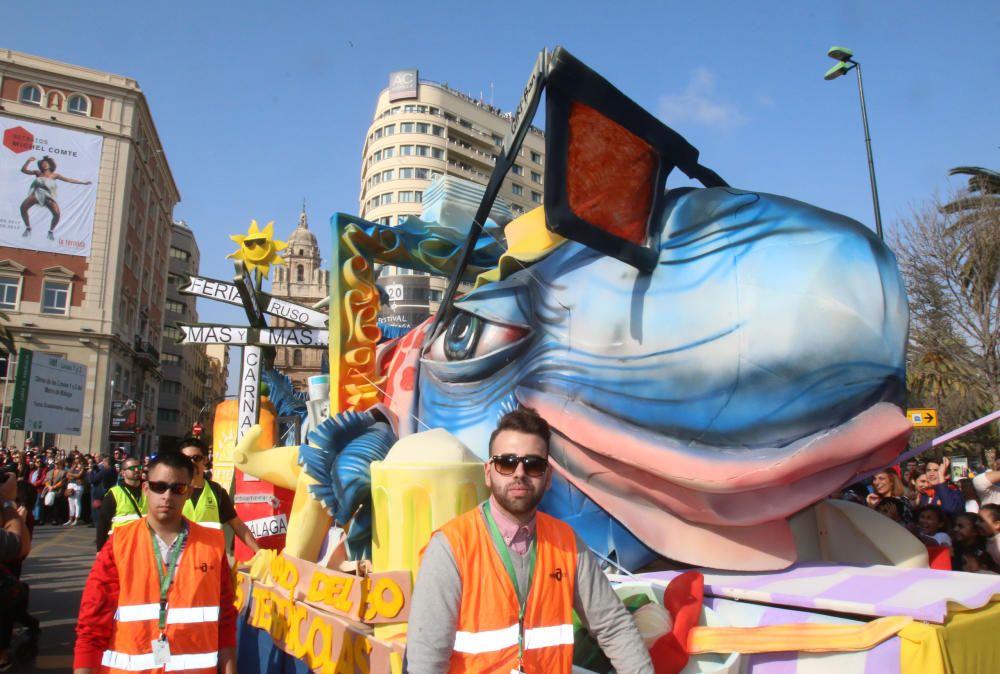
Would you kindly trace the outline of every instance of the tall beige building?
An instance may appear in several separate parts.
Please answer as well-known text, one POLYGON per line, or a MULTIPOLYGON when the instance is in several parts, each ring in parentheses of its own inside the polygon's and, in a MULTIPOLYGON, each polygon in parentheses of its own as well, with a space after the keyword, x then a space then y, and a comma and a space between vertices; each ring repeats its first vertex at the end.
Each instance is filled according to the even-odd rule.
MULTIPOLYGON (((316 237, 309 229, 307 216, 303 206, 296 228, 287 239, 287 246, 281 253, 287 264, 271 266, 273 277, 271 288, 272 295, 300 305, 310 307, 329 296, 329 273, 321 267, 321 253, 316 237)), ((308 347, 276 347, 274 366, 288 376, 297 390, 307 391, 307 377, 321 373, 324 348, 308 347)), ((296 323, 275 317, 273 321, 273 327, 300 327, 296 323)))
MULTIPOLYGON (((0 194, 6 195, 0 209, 0 309, 7 313, 17 346, 84 364, 87 368, 83 419, 80 434, 42 437, 37 432, 31 441, 105 452, 114 443, 145 454, 156 448, 158 395, 161 379, 160 358, 173 208, 180 198, 142 88, 130 78, 7 50, 0 50, 0 168, 0 194), (73 180, 41 184, 45 156, 58 166, 58 172, 73 180), (57 227, 52 202, 62 211, 57 227)), ((6 443, 24 443, 26 432, 9 430, 9 407, 13 386, 4 385, 4 413, 0 430, 6 443)))
MULTIPOLYGON (((438 83, 419 79, 416 69, 390 73, 390 86, 380 93, 376 103, 373 121, 368 130, 362 157, 359 213, 364 219, 394 226, 410 215, 419 215, 424 191, 435 177, 445 175, 457 176, 483 185, 487 183, 511 120, 511 114, 438 83)), ((437 309, 448 279, 390 267, 383 270, 378 282, 389 293, 389 306, 383 307, 381 319, 389 323, 407 326, 416 325, 437 309)), ((517 216, 540 205, 543 198, 544 134, 533 126, 525 139, 518 158, 504 182, 499 195, 517 216)))

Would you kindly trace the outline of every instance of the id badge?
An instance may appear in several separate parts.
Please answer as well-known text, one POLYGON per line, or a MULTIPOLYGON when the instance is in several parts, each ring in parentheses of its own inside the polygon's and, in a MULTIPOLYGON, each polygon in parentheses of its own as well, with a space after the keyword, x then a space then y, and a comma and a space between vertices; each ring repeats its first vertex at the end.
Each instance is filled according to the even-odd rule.
POLYGON ((152 649, 154 660, 154 665, 159 666, 165 665, 169 663, 171 658, 169 647, 169 645, 165 637, 152 641, 152 649))

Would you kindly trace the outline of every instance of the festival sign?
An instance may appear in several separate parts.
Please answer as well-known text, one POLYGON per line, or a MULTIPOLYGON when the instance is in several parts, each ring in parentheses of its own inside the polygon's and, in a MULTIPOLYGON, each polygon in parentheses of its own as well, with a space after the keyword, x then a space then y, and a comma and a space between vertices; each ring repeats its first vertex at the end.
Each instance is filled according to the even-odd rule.
POLYGON ((0 246, 88 257, 91 250, 98 180, 103 141, 102 136, 0 115, 0 242, 0 246))
MULTIPOLYGON (((256 295, 260 298, 264 313, 310 327, 325 328, 328 321, 328 314, 274 297, 267 293, 257 290, 256 295)), ((182 293, 220 301, 235 305, 243 306, 244 302, 237 286, 228 282, 197 276, 188 276, 185 281, 177 290, 182 293)))
POLYGON ((192 324, 178 324, 182 334, 179 344, 214 344, 280 346, 325 346, 329 344, 329 335, 327 330, 320 330, 313 328, 264 328, 256 329, 239 326, 192 324))

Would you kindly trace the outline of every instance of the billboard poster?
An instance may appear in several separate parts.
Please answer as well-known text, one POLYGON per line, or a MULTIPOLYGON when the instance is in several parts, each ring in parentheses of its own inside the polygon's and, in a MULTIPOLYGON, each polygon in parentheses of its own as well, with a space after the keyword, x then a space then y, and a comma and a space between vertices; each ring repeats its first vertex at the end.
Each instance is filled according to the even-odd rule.
POLYGON ((91 248, 99 171, 103 140, 102 136, 0 115, 0 242, 0 246, 89 257, 91 248))
POLYGON ((87 371, 86 365, 22 348, 18 355, 18 364, 12 406, 11 429, 71 435, 81 435, 87 371))
POLYGON ((138 425, 138 412, 137 407, 131 399, 117 400, 111 402, 111 419, 110 432, 114 434, 134 434, 138 425))

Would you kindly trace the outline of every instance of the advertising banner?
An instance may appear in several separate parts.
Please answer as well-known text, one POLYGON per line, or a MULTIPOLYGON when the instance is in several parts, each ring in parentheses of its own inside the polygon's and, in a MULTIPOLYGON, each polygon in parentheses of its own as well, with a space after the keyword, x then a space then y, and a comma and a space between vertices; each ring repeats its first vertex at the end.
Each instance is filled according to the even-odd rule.
POLYGON ((18 357, 18 367, 15 383, 11 424, 12 429, 71 435, 81 435, 87 369, 86 365, 21 348, 18 357))
POLYGON ((91 249, 99 168, 103 141, 102 136, 0 115, 0 246, 81 256, 88 256, 91 249))

